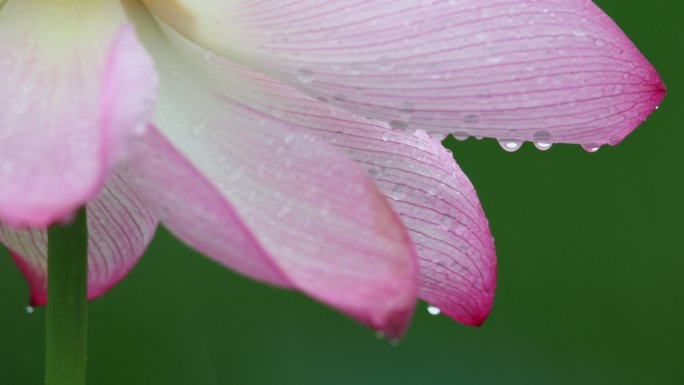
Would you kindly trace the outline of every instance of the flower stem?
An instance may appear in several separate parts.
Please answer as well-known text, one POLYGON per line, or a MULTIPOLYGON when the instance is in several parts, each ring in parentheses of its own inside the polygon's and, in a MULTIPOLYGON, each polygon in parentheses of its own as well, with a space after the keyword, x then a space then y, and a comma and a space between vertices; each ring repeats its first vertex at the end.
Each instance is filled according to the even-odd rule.
POLYGON ((81 208, 72 223, 68 225, 55 225, 48 230, 48 303, 46 315, 46 385, 84 385, 86 380, 87 318, 88 236, 86 210, 81 208))

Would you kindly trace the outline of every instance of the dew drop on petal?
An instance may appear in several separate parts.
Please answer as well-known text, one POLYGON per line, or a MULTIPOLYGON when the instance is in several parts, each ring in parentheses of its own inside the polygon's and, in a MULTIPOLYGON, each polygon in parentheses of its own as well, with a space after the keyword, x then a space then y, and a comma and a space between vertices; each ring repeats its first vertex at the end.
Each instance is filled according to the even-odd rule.
POLYGON ((388 193, 389 197, 395 200, 401 200, 406 197, 406 194, 407 186, 402 184, 397 184, 389 194, 388 193))
POLYGON ((297 79, 303 83, 310 83, 314 81, 315 80, 315 76, 314 72, 308 69, 304 68, 300 68, 297 72, 297 79))
POLYGON ((435 316, 440 314, 441 313, 441 309, 435 306, 430 305, 430 306, 427 307, 427 312, 431 315, 435 316))
POLYGON ((29 314, 33 314, 35 310, 34 307, 30 306, 27 306, 25 309, 26 313, 29 314))
POLYGON ((407 123, 403 121, 394 120, 389 122, 389 125, 391 129, 398 132, 402 132, 404 131, 408 128, 408 124, 407 123))
POLYGON ((591 143, 587 144, 583 144, 582 147, 585 151, 592 153, 594 153, 598 151, 600 149, 600 145, 594 143, 591 143))
POLYGON ((551 148, 552 147, 552 143, 548 142, 539 142, 535 141, 534 144, 534 146, 538 149, 542 151, 545 151, 551 148))
POLYGON ((479 123, 480 119, 480 116, 476 114, 468 114, 464 116, 463 117, 463 123, 468 124, 475 124, 479 123))
POLYGON ((499 143, 503 149, 509 152, 513 152, 519 150, 522 146, 522 141, 518 140, 510 139, 503 139, 498 141, 500 142, 499 143))
POLYGON ((467 140, 469 137, 470 136, 468 132, 464 131, 456 131, 452 133, 452 135, 456 140, 463 141, 467 140))

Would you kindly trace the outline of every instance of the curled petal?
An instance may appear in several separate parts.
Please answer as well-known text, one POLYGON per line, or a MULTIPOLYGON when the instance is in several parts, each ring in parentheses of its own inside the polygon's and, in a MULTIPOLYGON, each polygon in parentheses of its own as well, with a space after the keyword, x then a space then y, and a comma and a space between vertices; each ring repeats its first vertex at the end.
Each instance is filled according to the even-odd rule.
POLYGON ((151 60, 138 41, 118 2, 83 2, 76 6, 70 3, 22 0, 5 2, 0 15, 0 102, 3 107, 0 114, 0 220, 14 226, 43 227, 56 221, 68 219, 74 210, 96 196, 115 164, 125 153, 131 137, 140 133, 151 114, 156 86, 156 77, 151 60))
POLYGON ((514 1, 506 0, 415 1, 391 0, 361 2, 310 0, 283 3, 252 0, 238 2, 177 0, 174 12, 170 12, 167 2, 147 0, 152 10, 183 34, 201 45, 265 72, 313 96, 355 113, 389 122, 394 126, 426 130, 434 135, 484 136, 512 142, 535 141, 545 148, 551 143, 576 143, 587 145, 617 144, 649 115, 664 97, 665 89, 656 71, 612 20, 589 0, 514 1))
MULTIPOLYGON (((88 297, 91 299, 103 294, 123 278, 137 262, 153 237, 157 224, 156 220, 135 194, 116 173, 103 188, 97 198, 87 206, 89 238, 89 251, 88 297)), ((12 256, 29 283, 30 295, 32 305, 43 305, 47 303, 47 234, 45 230, 33 229, 16 230, 4 224, 0 224, 0 242, 9 248, 12 256)))
POLYGON ((418 249, 421 279, 419 294, 421 298, 438 307, 446 314, 464 323, 478 325, 482 323, 491 309, 496 283, 496 259, 494 246, 488 223, 473 186, 454 161, 452 154, 422 131, 411 133, 390 128, 385 124, 361 118, 314 100, 286 85, 226 59, 215 56, 167 28, 166 35, 180 53, 196 67, 212 77, 215 86, 220 87, 222 94, 268 116, 272 119, 291 125, 324 139, 359 163, 389 199, 394 208, 400 215, 418 249))
POLYGON ((219 88, 211 74, 187 62, 168 46, 159 31, 151 29, 143 34, 143 40, 157 61, 163 81, 154 121, 160 132, 150 131, 131 160, 125 176, 164 223, 182 239, 214 259, 242 273, 261 280, 297 289, 370 325, 393 335, 399 335, 408 324, 416 299, 418 279, 415 252, 408 235, 400 220, 362 169, 320 139, 247 106, 219 88))

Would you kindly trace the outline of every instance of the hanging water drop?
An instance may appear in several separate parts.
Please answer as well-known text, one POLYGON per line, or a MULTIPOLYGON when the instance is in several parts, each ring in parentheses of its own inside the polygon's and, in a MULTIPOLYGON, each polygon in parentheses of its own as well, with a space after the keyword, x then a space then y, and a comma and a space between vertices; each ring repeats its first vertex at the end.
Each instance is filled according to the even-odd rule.
POLYGON ((427 307, 427 312, 431 315, 435 316, 441 314, 441 309, 435 306, 430 305, 430 306, 427 307))
POLYGON ((534 145, 538 150, 545 151, 551 148, 552 147, 552 143, 546 142, 536 142, 535 140, 534 145))
POLYGON ((469 137, 470 136, 468 132, 464 131, 456 131, 452 133, 452 135, 456 140, 463 141, 467 140, 469 137))
POLYGON ((297 79, 303 83, 310 83, 314 81, 315 80, 315 76, 314 72, 310 70, 305 68, 302 68, 297 71, 297 79))
POLYGON ((33 314, 35 310, 34 307, 33 307, 29 305, 29 306, 26 307, 25 310, 27 314, 33 314))
POLYGON ((513 152, 519 150, 522 146, 523 141, 512 139, 503 139, 498 141, 501 146, 505 151, 509 152, 513 152))
POLYGON ((587 144, 583 144, 582 147, 585 151, 592 153, 594 153, 598 151, 600 149, 600 145, 594 143, 591 143, 587 144))

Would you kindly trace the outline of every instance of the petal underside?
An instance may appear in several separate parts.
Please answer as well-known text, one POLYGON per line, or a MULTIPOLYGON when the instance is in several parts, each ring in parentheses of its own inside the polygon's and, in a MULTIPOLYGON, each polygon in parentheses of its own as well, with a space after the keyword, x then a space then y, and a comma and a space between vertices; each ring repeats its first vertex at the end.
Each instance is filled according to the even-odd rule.
POLYGON ((442 312, 463 323, 477 325, 482 323, 491 309, 496 283, 496 254, 488 223, 473 186, 454 161, 452 154, 439 143, 420 130, 412 134, 395 130, 384 123, 361 118, 313 99, 286 85, 225 58, 221 58, 194 44, 167 27, 166 35, 180 53, 204 73, 211 74, 215 85, 221 89, 223 94, 281 122, 293 125, 325 140, 359 163, 384 193, 407 227, 418 250, 421 278, 419 294, 422 299, 440 308, 442 312))
POLYGON ((172 13, 167 2, 145 0, 156 14, 191 40, 259 70, 342 109, 387 122, 398 128, 422 129, 437 137, 453 133, 459 136, 493 137, 517 147, 521 141, 535 141, 543 148, 552 143, 574 143, 595 147, 605 144, 617 144, 656 108, 665 95, 665 88, 656 71, 614 22, 590 0, 511 1, 505 0, 414 1, 409 0, 357 1, 306 0, 289 2, 241 1, 205 1, 175 0, 172 13))
MULTIPOLYGON (((159 130, 150 131, 129 164, 126 178, 144 198, 161 221, 183 240, 219 262, 253 278, 297 289, 375 328, 393 335, 400 335, 408 324, 416 301, 418 276, 415 252, 406 229, 373 182, 359 166, 317 136, 269 116, 224 93, 211 72, 204 71, 181 57, 166 41, 161 32, 150 28, 140 35, 156 61, 163 81, 154 121, 159 130)), ((132 12, 142 18, 150 17, 138 9, 132 12)))
POLYGON ((156 86, 156 77, 151 60, 137 40, 118 2, 48 2, 33 0, 9 0, 0 11, 0 103, 3 107, 0 113, 0 220, 14 226, 41 227, 69 218, 75 210, 96 196, 118 160, 124 156, 131 138, 140 132, 151 114, 156 86))
MULTIPOLYGON (((103 188, 97 198, 87 206, 89 241, 89 251, 88 297, 92 299, 103 294, 126 276, 140 258, 155 233, 157 221, 132 190, 116 173, 103 188)), ((0 242, 7 247, 29 284, 31 305, 43 305, 47 303, 47 234, 46 230, 32 229, 17 230, 0 222, 0 242)))

